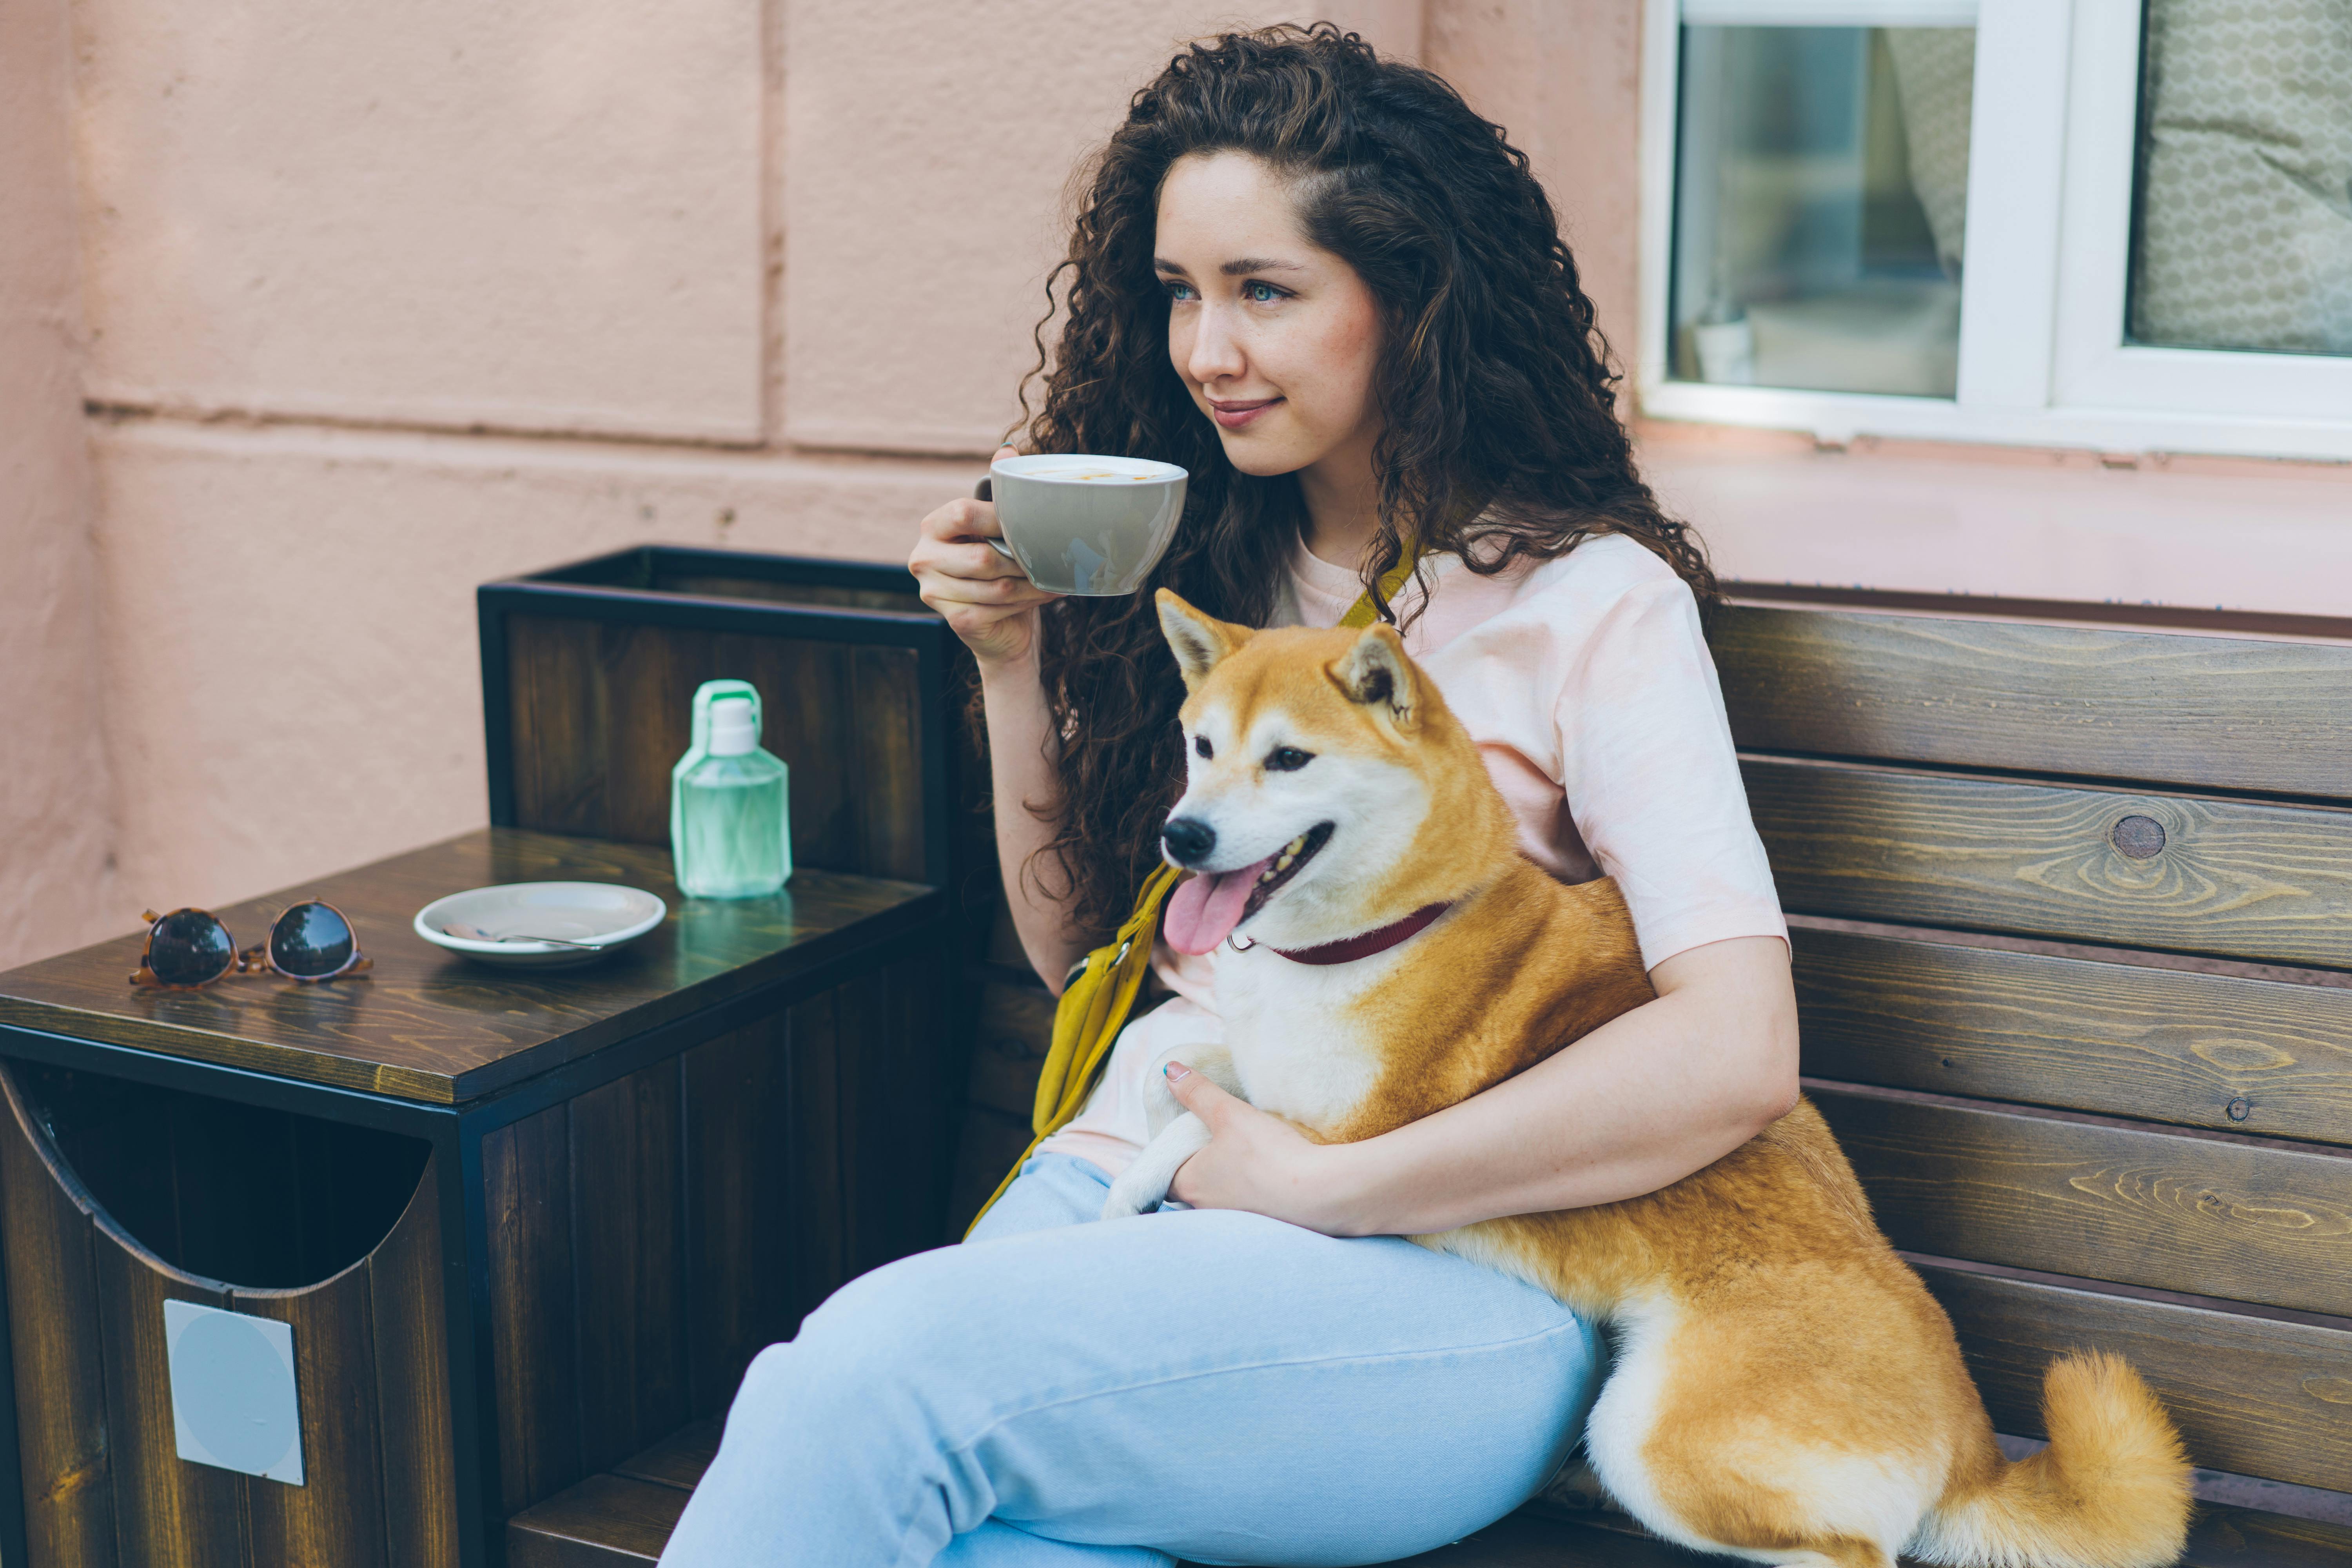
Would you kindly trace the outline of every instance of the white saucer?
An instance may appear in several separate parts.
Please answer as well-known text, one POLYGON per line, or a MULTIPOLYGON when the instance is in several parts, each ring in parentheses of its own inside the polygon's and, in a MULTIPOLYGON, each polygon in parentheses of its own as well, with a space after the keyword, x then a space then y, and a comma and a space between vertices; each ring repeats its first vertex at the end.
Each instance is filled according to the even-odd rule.
POLYGON ((529 882, 486 887, 446 896, 419 910, 413 922, 416 934, 434 944, 493 965, 537 968, 567 967, 592 962, 657 927, 667 913, 664 900, 650 892, 620 885, 582 882, 529 882), (597 944, 593 952, 530 941, 486 942, 448 935, 442 927, 460 923, 497 936, 532 935, 597 944))

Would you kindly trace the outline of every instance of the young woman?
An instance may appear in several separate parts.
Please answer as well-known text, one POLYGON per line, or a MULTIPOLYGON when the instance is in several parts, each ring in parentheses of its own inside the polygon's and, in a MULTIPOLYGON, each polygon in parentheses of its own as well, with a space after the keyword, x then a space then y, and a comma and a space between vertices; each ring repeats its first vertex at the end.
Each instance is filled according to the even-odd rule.
MULTIPOLYGON (((1192 473, 1187 516, 1156 580, 1234 622, 1333 625, 1416 545, 1417 573, 1386 606, 1486 753, 1532 858, 1563 879, 1618 878, 1659 996, 1534 1068, 1446 1111, 1366 1142, 1322 1147, 1190 1074, 1177 1087, 1216 1135, 1178 1174, 1176 1211, 1096 1223, 1108 1182, 1144 1140, 1137 1074, 1168 1045, 1217 1038, 1213 959, 1158 955, 1170 999, 1129 1026, 1084 1114, 1040 1150, 967 1243, 894 1263, 849 1284, 753 1365, 664 1562, 1111 1568, 1132 1563, 1371 1563, 1427 1550, 1492 1521, 1538 1489, 1568 1458, 1604 1367, 1595 1331, 1544 1293, 1400 1238, 1495 1216, 1611 1202, 1656 1190, 1732 1150, 1794 1103, 1796 1035, 1783 924, 1747 808, 1697 609, 1713 586, 1700 550, 1636 477, 1590 304, 1528 161, 1442 82, 1325 26, 1227 37, 1188 49, 1137 97, 1102 159, 1064 267, 1066 318, 1028 447, 1171 459, 1192 473)), ((925 595, 978 657, 1006 892, 1027 954, 1050 985, 1127 913, 1182 780, 1179 679, 1150 598, 1054 599, 983 545, 1000 529, 988 504, 956 500, 926 518, 910 562, 925 595)))

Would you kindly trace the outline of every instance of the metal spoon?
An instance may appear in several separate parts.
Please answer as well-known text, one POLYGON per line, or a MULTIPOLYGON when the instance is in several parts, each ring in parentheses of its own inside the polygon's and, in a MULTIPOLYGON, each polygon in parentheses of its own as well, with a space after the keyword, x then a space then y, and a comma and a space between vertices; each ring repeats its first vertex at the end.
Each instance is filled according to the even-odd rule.
POLYGON ((596 952, 604 951, 604 944, 587 943, 550 937, 515 934, 493 935, 478 928, 460 923, 450 923, 441 927, 445 933, 460 939, 498 943, 513 942, 535 942, 596 952))

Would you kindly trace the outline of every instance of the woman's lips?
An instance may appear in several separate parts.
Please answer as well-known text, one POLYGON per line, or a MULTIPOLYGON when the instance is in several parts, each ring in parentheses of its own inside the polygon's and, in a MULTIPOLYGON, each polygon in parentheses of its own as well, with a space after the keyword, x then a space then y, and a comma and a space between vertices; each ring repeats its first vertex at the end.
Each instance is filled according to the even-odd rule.
POLYGON ((1248 426, 1283 400, 1277 397, 1269 399, 1225 401, 1208 399, 1212 418, 1224 429, 1240 429, 1248 426))

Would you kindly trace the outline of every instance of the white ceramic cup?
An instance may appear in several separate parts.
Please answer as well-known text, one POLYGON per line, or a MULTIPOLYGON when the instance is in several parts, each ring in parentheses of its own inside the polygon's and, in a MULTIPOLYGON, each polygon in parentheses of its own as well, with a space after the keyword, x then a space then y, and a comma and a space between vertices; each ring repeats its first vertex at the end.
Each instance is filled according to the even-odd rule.
POLYGON ((1059 595, 1125 595, 1139 591, 1171 541, 1183 507, 1189 473, 1180 466, 1147 459, 1082 455, 1042 454, 1003 458, 991 465, 990 489, 1005 539, 988 543, 1020 567, 1034 585, 1059 595))

